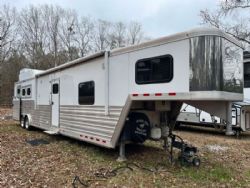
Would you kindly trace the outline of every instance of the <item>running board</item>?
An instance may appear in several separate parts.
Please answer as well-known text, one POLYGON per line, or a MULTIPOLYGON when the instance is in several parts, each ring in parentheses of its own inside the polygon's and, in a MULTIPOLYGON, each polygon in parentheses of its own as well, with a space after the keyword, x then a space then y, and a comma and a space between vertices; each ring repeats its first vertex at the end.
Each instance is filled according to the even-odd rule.
POLYGON ((44 131, 46 133, 52 135, 57 135, 59 133, 59 129, 52 129, 44 131))

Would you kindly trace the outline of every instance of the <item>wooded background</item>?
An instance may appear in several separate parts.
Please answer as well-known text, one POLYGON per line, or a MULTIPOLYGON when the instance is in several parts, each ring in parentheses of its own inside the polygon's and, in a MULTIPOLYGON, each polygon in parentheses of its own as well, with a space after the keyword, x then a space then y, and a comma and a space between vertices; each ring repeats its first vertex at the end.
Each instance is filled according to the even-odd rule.
POLYGON ((135 21, 129 23, 119 22, 114 23, 104 20, 87 17, 80 17, 75 10, 67 9, 57 6, 48 5, 30 6, 19 11, 14 7, 3 5, 0 9, 0 76, 0 105, 10 105, 13 94, 13 83, 18 80, 19 71, 23 68, 31 68, 45 70, 77 58, 82 57, 95 52, 103 50, 112 49, 129 45, 137 44, 148 39, 144 33, 141 24, 135 21))
MULTIPOLYGON (((69 9, 65 9, 59 6, 45 4, 37 6, 32 5, 18 11, 14 6, 4 5, 0 6, 0 105, 11 105, 13 93, 13 85, 18 79, 20 69, 24 68, 31 68, 44 70, 67 62, 74 59, 102 50, 107 50, 139 43, 150 39, 144 31, 141 23, 134 21, 129 23, 121 22, 111 22, 90 17, 79 16, 75 10, 69 9)), ((250 44, 250 0, 222 0, 218 5, 217 10, 200 10, 200 16, 203 24, 221 29, 240 40, 247 49, 250 44)))

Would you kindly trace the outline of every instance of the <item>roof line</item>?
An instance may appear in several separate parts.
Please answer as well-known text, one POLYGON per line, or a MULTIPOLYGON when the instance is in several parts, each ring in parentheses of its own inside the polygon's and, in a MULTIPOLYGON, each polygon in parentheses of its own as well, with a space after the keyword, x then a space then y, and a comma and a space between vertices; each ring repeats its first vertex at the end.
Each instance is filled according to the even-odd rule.
POLYGON ((35 75, 36 78, 37 76, 37 78, 51 73, 56 71, 65 69, 69 67, 74 66, 81 63, 86 62, 93 59, 104 56, 105 52, 106 51, 101 51, 84 57, 79 58, 74 60, 61 65, 47 70, 41 73, 35 75))
POLYGON ((201 36, 207 35, 212 36, 220 36, 232 42, 238 46, 242 48, 242 46, 240 42, 236 39, 234 37, 230 36, 219 29, 213 28, 200 27, 200 28, 193 29, 188 31, 181 32, 167 36, 166 36, 159 38, 158 38, 145 42, 136 45, 126 46, 128 47, 117 48, 111 51, 111 56, 113 56, 124 53, 128 53, 135 50, 139 50, 145 48, 162 45, 168 43, 174 42, 187 39, 187 38, 191 38, 201 36))

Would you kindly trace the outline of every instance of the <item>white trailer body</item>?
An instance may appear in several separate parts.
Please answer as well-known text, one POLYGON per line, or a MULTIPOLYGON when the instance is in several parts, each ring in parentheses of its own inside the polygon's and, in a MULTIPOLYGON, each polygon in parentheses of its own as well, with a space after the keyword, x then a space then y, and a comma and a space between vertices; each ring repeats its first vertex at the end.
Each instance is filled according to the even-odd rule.
POLYGON ((137 45, 98 53, 84 57, 51 69, 37 73, 36 71, 30 70, 32 76, 22 77, 15 85, 15 92, 13 102, 13 115, 14 119, 21 121, 22 125, 38 127, 52 133, 54 132, 105 147, 113 148, 120 144, 122 134, 125 140, 142 142, 149 138, 158 139, 162 138, 167 134, 166 127, 173 128, 183 102, 190 103, 198 107, 203 106, 208 112, 216 110, 215 115, 227 119, 228 114, 226 112, 232 101, 238 101, 243 100, 243 78, 242 69, 243 51, 237 40, 216 29, 197 29, 161 38, 137 45), (230 64, 238 67, 239 71, 235 73, 230 64), (230 52, 234 55, 229 59, 226 54, 230 52), (127 130, 130 132, 128 137, 127 130))
MULTIPOLYGON (((250 131, 250 54, 246 54, 249 56, 244 56, 244 100, 240 102, 236 102, 232 103, 232 125, 236 135, 237 135, 242 131, 250 131)), ((212 127, 224 131, 226 126, 226 121, 218 117, 213 115, 213 113, 209 113, 201 110, 192 106, 187 104, 183 104, 182 108, 177 120, 178 124, 187 125, 195 125, 207 127, 212 127)))

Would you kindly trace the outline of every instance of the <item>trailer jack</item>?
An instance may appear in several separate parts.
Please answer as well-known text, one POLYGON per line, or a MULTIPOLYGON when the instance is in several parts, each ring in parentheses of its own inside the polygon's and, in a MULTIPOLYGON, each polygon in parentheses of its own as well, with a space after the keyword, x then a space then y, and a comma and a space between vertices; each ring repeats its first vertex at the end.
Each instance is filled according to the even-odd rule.
POLYGON ((173 153, 173 148, 179 149, 180 151, 180 153, 178 159, 180 161, 181 165, 192 165, 198 167, 200 166, 200 160, 197 154, 198 152, 197 148, 184 142, 182 138, 180 136, 172 134, 170 134, 169 137, 171 139, 170 152, 170 160, 172 164, 174 160, 173 153))

